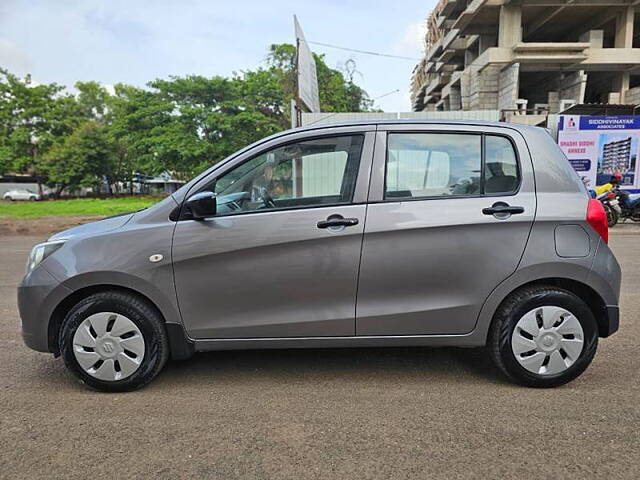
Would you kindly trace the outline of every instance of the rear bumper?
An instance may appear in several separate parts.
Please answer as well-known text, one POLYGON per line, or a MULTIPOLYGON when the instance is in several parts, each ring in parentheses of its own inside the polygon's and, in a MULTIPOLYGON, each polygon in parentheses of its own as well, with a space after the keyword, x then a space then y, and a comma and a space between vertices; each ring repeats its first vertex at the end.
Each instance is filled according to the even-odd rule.
POLYGON ((607 316, 604 322, 601 322, 599 326, 599 330, 600 337, 607 337, 611 335, 616 332, 619 328, 619 306, 606 306, 606 314, 607 316))
POLYGON ((619 301, 622 271, 614 255, 606 243, 600 240, 591 269, 587 278, 587 283, 600 297, 604 306, 598 319, 599 337, 607 337, 618 331, 620 319, 619 301))

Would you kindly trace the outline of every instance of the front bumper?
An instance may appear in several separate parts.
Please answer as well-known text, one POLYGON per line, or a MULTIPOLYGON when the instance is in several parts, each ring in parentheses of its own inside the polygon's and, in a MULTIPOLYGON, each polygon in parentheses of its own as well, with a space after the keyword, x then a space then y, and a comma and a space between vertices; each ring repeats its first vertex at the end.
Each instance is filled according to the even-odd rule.
POLYGON ((48 272, 42 266, 38 266, 24 278, 18 288, 18 306, 21 320, 22 336, 25 344, 31 349, 42 352, 51 352, 49 345, 49 322, 55 308, 63 298, 72 292, 62 285, 48 272))

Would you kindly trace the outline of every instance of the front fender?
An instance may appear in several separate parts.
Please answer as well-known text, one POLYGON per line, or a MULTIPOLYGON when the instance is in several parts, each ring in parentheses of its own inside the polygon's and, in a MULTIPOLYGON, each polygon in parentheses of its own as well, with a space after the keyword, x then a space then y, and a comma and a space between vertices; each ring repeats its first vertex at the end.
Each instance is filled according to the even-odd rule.
POLYGON ((66 288, 68 291, 77 292, 83 289, 110 288, 108 287, 128 289, 145 297, 158 308, 167 323, 181 323, 181 319, 174 302, 172 298, 152 283, 142 278, 126 273, 114 271, 96 271, 79 274, 62 282, 62 286, 66 288))
POLYGON ((181 323, 175 290, 171 257, 171 241, 175 223, 167 220, 167 210, 174 203, 171 199, 168 203, 164 202, 145 213, 141 212, 128 221, 126 227, 86 236, 71 237, 64 246, 42 262, 42 266, 66 288, 73 292, 100 287, 118 287, 131 290, 147 298, 156 306, 167 322, 174 323, 181 323), (165 208, 155 213, 154 208, 162 207, 164 203, 165 208))

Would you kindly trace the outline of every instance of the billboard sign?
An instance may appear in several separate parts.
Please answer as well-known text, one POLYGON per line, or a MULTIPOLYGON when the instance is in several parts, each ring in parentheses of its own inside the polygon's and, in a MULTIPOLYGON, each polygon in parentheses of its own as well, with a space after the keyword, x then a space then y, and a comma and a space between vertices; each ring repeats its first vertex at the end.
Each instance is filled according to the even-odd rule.
POLYGON ((296 16, 294 14, 294 20, 297 49, 297 73, 298 95, 302 101, 312 113, 319 113, 320 109, 317 78, 315 61, 296 16))
POLYGON ((640 189, 640 178, 638 170, 638 153, 640 133, 640 116, 595 116, 563 115, 559 117, 558 132, 558 142, 560 147, 565 153, 573 167, 586 182, 590 189, 608 182, 612 174, 616 172, 621 173, 623 177, 622 186, 626 189, 640 189))

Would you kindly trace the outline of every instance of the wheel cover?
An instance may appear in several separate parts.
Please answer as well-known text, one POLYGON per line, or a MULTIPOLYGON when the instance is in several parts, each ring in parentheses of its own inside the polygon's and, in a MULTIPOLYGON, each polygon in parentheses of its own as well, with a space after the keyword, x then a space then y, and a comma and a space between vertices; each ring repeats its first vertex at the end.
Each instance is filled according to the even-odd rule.
POLYGON ((520 365, 530 372, 540 375, 552 375, 560 373, 566 370, 579 358, 584 346, 584 334, 581 324, 573 314, 565 309, 555 306, 542 306, 529 311, 517 322, 511 338, 511 345, 514 356, 520 365))
POLYGON ((142 334, 136 324, 124 315, 112 312, 100 312, 87 317, 78 327, 73 338, 73 351, 75 358, 82 369, 91 376, 104 381, 116 381, 124 379, 136 372, 144 359, 145 343, 142 334))

